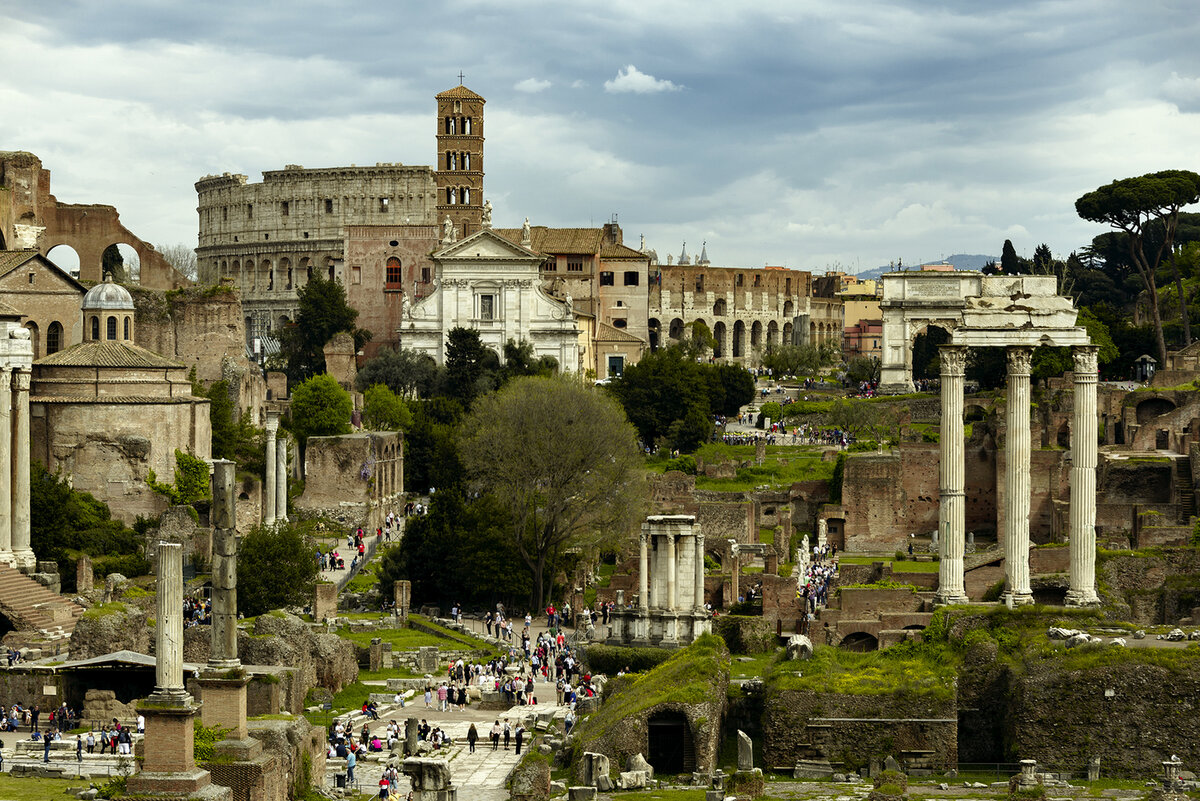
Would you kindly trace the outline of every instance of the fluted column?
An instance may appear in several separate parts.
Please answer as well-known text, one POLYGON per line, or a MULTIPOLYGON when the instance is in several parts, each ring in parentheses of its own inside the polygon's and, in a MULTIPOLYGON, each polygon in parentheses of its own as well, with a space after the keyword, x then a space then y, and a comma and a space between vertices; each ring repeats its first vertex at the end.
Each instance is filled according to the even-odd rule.
POLYGON ((1088 606, 1100 604, 1095 588, 1095 524, 1096 502, 1095 470, 1097 462, 1097 345, 1073 347, 1074 371, 1074 405, 1071 435, 1071 458, 1069 520, 1070 553, 1069 586, 1065 601, 1068 606, 1088 606))
POLYGON ((276 516, 276 465, 277 459, 276 436, 278 428, 278 412, 268 412, 266 426, 266 440, 264 460, 265 478, 263 494, 263 520, 265 524, 271 524, 275 522, 276 516))
POLYGON ((965 481, 963 407, 964 379, 967 347, 947 345, 939 347, 941 367, 940 487, 939 529, 940 537, 939 588, 935 598, 940 604, 967 602, 964 585, 965 515, 965 481))
POLYGON ((648 548, 648 534, 644 529, 639 535, 639 608, 644 611, 649 611, 649 571, 648 548))
POLYGON ((31 377, 31 368, 22 368, 14 373, 13 431, 12 508, 13 522, 11 536, 11 544, 16 566, 22 570, 31 571, 36 567, 36 557, 31 547, 30 484, 30 409, 29 404, 31 377))
POLYGON ((705 605, 704 594, 705 565, 704 560, 704 536, 698 523, 695 526, 695 534, 694 538, 696 557, 695 573, 694 606, 696 610, 703 610, 705 605))
POLYGON ((13 441, 12 422, 12 370, 6 365, 0 368, 0 563, 12 565, 14 561, 12 553, 12 527, 13 509, 11 488, 12 482, 12 445, 13 441))
POLYGON ((1031 435, 1030 430, 1030 374, 1032 349, 1028 347, 1009 347, 1007 351, 1008 359, 1006 425, 1005 516, 1005 565, 1006 601, 1014 606, 1032 603, 1029 566, 1030 466, 1031 435))
POLYGON ((668 531, 664 539, 667 553, 667 596, 665 608, 670 611, 676 611, 677 577, 676 536, 674 532, 668 531))
POLYGON ((278 438, 277 442, 276 477, 276 499, 275 508, 277 521, 287 521, 287 488, 288 484, 287 473, 287 464, 288 444, 286 435, 278 438))
POLYGON ((229 669, 239 666, 237 639, 237 602, 236 598, 237 556, 235 497, 235 463, 228 460, 214 460, 212 513, 214 528, 212 562, 213 599, 210 654, 208 665, 210 669, 229 669))
POLYGON ((150 700, 183 703, 191 700, 184 687, 183 670, 183 593, 182 548, 180 543, 160 541, 157 546, 157 588, 156 592, 157 612, 156 635, 156 686, 150 700))

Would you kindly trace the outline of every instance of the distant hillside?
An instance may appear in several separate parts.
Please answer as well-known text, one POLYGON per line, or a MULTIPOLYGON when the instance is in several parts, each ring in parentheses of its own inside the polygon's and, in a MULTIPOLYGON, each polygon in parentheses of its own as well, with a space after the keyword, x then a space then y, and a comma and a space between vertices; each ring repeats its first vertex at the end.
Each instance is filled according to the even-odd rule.
MULTIPOLYGON (((979 270, 987 263, 991 261, 999 261, 1000 256, 993 256, 978 254, 953 254, 944 260, 949 263, 954 265, 957 270, 979 270)), ((895 268, 888 265, 869 269, 859 273, 858 276, 863 279, 877 278, 895 268)), ((935 263, 939 260, 928 260, 920 263, 935 263)), ((920 264, 907 265, 915 268, 920 264)))

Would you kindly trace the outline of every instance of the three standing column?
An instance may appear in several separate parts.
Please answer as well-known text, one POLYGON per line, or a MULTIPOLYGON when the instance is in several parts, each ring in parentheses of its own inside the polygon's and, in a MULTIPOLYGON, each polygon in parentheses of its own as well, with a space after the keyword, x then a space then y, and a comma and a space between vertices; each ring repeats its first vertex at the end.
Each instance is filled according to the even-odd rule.
POLYGON ((1065 598, 1067 606, 1092 606, 1100 603, 1095 587, 1095 500, 1096 496, 1095 475, 1097 460, 1097 391, 1098 347, 1093 345, 1073 347, 1074 371, 1074 404, 1071 434, 1071 461, 1069 515, 1069 588, 1065 598))
POLYGON ((940 490, 939 522, 940 542, 939 587, 935 597, 938 603, 947 604, 968 602, 964 587, 965 516, 965 480, 963 406, 965 366, 967 351, 965 346, 945 345, 939 347, 941 370, 940 490))
POLYGON ((1015 346, 1007 348, 1008 363, 1006 420, 1005 513, 1005 600, 1011 605, 1025 605, 1033 602, 1030 584, 1029 556, 1030 536, 1030 470, 1031 448, 1030 413, 1030 379, 1032 348, 1015 346))

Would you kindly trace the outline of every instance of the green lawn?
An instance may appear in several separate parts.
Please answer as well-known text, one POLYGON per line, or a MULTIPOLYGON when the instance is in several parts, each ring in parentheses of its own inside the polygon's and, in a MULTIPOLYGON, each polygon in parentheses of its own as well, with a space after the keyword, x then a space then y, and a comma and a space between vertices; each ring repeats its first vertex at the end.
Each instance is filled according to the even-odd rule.
POLYGON ((16 778, 6 774, 0 774, 0 797, 8 801, 44 801, 51 798, 64 798, 67 787, 84 788, 94 783, 96 787, 101 787, 107 782, 103 777, 90 782, 76 779, 16 778))
POLYGON ((891 566, 893 573, 939 573, 939 562, 933 561, 897 561, 890 557, 883 556, 839 555, 839 563, 854 565, 870 565, 876 562, 883 562, 891 566))

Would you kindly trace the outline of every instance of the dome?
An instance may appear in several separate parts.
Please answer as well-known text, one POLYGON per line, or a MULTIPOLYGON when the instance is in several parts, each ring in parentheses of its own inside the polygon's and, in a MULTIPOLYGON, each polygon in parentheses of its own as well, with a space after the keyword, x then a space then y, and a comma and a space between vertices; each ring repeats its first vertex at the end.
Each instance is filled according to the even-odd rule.
POLYGON ((133 299, 129 291, 113 281, 110 273, 102 283, 97 284, 88 291, 84 297, 82 304, 82 311, 99 310, 118 310, 133 311, 135 308, 133 299))

